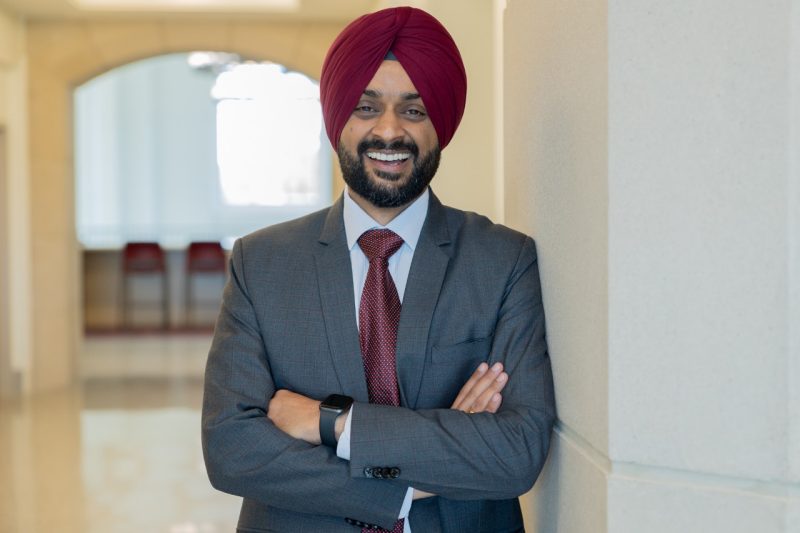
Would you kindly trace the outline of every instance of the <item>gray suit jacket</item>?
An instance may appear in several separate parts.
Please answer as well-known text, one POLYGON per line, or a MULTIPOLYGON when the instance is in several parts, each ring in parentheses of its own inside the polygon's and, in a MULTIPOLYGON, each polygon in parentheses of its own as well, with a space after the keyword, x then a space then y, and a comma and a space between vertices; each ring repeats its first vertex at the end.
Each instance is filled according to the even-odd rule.
POLYGON ((532 239, 482 217, 446 207, 433 195, 408 276, 398 331, 397 366, 402 408, 369 404, 359 344, 349 252, 346 244, 341 199, 328 209, 250 234, 236 242, 231 256, 231 271, 207 364, 202 425, 203 448, 209 477, 215 488, 244 497, 239 523, 240 532, 359 532, 358 521, 391 529, 409 485, 439 495, 413 504, 410 516, 413 532, 502 532, 523 530, 517 497, 531 488, 546 458, 555 410, 535 249, 532 239), (354 397, 350 461, 340 460, 332 449, 295 440, 272 425, 264 411, 275 390, 284 388, 319 400, 334 392, 354 397), (480 361, 502 361, 510 376, 498 414, 468 414, 447 408, 480 361), (398 468, 396 479, 378 479, 372 473, 376 467, 398 468))

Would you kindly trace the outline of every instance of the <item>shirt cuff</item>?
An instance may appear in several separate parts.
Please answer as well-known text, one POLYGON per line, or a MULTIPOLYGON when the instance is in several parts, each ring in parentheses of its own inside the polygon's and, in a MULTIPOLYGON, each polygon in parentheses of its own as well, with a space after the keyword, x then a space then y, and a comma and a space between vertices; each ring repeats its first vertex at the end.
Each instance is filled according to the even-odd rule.
MULTIPOLYGON (((346 416, 344 429, 338 440, 336 451, 337 456, 344 460, 350 460, 351 423, 352 416, 354 405, 352 405, 346 416)), ((403 519, 407 518, 410 512, 413 501, 413 495, 414 491, 413 487, 408 487, 407 491, 397 519, 403 519)), ((404 531, 408 529, 408 524, 406 523, 404 531)))
POLYGON ((398 517, 398 519, 404 519, 408 517, 412 505, 413 499, 414 487, 408 487, 406 495, 398 517))
POLYGON ((336 449, 336 453, 338 457, 344 460, 350 460, 351 423, 351 420, 354 404, 349 410, 346 416, 345 425, 342 433, 339 438, 336 449))

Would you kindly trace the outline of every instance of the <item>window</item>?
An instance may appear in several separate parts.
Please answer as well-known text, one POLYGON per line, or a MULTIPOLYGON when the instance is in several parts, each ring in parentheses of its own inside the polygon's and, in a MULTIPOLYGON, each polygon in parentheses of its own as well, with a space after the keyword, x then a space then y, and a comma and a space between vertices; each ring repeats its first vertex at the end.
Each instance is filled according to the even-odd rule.
POLYGON ((230 205, 254 205, 273 206, 318 204, 322 192, 316 177, 320 171, 323 125, 317 84, 301 74, 290 72, 278 64, 237 64, 218 76, 212 94, 217 100, 217 162, 224 201, 230 205))
POLYGON ((243 61, 236 55, 214 52, 164 55, 119 67, 87 82, 75 91, 75 160, 77 224, 78 239, 88 248, 119 247, 132 240, 155 240, 168 247, 181 248, 193 240, 220 240, 224 242, 264 226, 302 215, 330 204, 333 158, 322 125, 318 86, 313 80, 276 64, 243 61))

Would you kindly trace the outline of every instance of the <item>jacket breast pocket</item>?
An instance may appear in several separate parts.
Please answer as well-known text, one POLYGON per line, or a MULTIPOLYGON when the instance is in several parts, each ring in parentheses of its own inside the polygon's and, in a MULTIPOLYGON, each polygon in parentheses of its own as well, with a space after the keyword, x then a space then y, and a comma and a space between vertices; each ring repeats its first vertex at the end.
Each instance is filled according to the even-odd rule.
POLYGON ((422 389, 425 405, 418 405, 418 407, 449 407, 461 388, 481 362, 488 361, 493 337, 476 338, 453 344, 433 346, 431 356, 431 364, 425 375, 425 382, 422 389))

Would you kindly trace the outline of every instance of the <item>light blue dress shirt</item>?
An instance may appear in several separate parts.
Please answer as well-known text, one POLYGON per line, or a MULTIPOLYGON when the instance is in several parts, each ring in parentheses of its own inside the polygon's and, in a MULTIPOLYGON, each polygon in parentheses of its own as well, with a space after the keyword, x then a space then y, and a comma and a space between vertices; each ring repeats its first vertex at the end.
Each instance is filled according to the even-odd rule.
MULTIPOLYGON (((427 187, 422 195, 385 226, 380 225, 371 217, 350 197, 348 188, 344 192, 343 214, 347 243, 350 253, 353 281, 356 320, 358 324, 360 301, 369 266, 369 261, 356 241, 366 231, 373 229, 389 229, 401 237, 404 241, 398 251, 389 258, 389 271, 397 289, 399 298, 402 304, 405 289, 413 257, 427 213, 430 193, 427 187)), ((344 460, 350 460, 351 409, 347 416, 344 429, 337 444, 337 455, 344 460)), ((413 488, 409 487, 404 503, 399 514, 399 518, 406 518, 410 512, 413 496, 413 488)), ((411 533, 409 519, 404 522, 404 533, 411 533)))
POLYGON ((389 271, 395 284, 401 303, 403 298, 411 263, 427 213, 429 198, 429 192, 427 188, 424 193, 384 227, 373 219, 350 197, 346 189, 344 196, 343 214, 347 243, 350 253, 352 269, 356 317, 357 321, 361 297, 369 266, 369 261, 356 241, 366 231, 373 229, 389 229, 401 237, 404 243, 389 259, 389 271))

